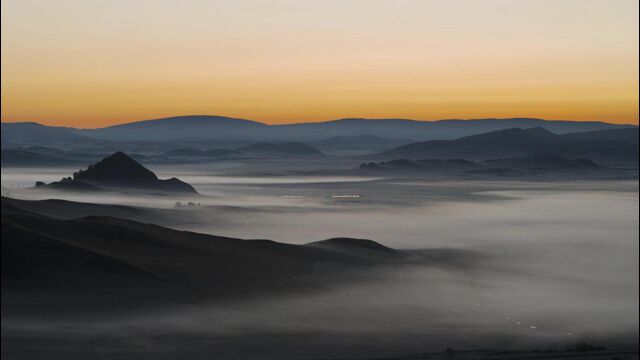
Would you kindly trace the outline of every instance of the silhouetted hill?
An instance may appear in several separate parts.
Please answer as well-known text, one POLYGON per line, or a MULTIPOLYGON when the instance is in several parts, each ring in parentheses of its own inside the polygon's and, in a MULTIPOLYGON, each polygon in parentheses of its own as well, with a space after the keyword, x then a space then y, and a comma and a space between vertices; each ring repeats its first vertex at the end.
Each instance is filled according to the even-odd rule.
POLYGON ((255 121, 219 116, 197 115, 191 115, 141 121, 111 126, 105 128, 81 130, 81 132, 98 138, 116 141, 163 141, 181 139, 217 139, 233 137, 244 138, 258 138, 269 126, 255 121))
POLYGON ((251 155, 258 155, 271 156, 278 155, 301 156, 320 156, 324 155, 323 153, 311 146, 296 142, 284 142, 280 143, 268 142, 261 142, 238 148, 237 151, 251 155))
POLYGON ((197 193, 192 186, 175 178, 165 180, 161 180, 152 172, 122 152, 116 152, 84 170, 80 170, 73 174, 73 178, 67 178, 44 186, 51 188, 68 189, 83 189, 87 186, 100 186, 130 188, 148 191, 176 192, 177 193, 197 193))
POLYGON ((135 184, 137 183, 144 184, 152 183, 158 180, 156 175, 122 152, 117 152, 103 159, 99 162, 90 166, 85 170, 81 170, 74 174, 74 179, 95 182, 135 184))
MULTIPOLYGON (((358 279, 350 271, 369 267, 401 265, 406 261, 422 261, 427 258, 424 251, 411 258, 407 253, 388 248, 369 240, 335 239, 304 245, 293 245, 264 240, 242 240, 168 229, 163 227, 110 217, 92 216, 71 220, 59 220, 36 214, 20 208, 21 202, 2 198, 2 281, 3 311, 30 314, 55 311, 74 312, 89 310, 95 313, 101 309, 125 309, 179 303, 191 303, 206 300, 234 300, 258 294, 275 295, 279 293, 318 290, 358 279)), ((31 207, 47 203, 29 202, 31 207)))
POLYGON ((514 128, 464 137, 456 140, 435 140, 404 145, 376 155, 375 157, 384 158, 408 158, 412 159, 429 158, 463 158, 477 160, 501 158, 528 157, 550 153, 570 158, 584 157, 596 160, 634 162, 638 162, 638 145, 622 141, 578 138, 574 136, 559 136, 541 128, 524 129, 518 128, 514 128))

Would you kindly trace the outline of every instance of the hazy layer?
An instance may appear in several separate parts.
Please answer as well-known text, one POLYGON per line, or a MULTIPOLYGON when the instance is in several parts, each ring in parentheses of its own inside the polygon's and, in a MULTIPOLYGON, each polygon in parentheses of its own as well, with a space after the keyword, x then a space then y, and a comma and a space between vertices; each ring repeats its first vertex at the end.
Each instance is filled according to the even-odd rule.
MULTIPOLYGON (((202 195, 194 200, 200 207, 175 210, 175 220, 164 224, 178 228, 243 238, 265 238, 298 244, 338 236, 368 238, 396 248, 453 247, 479 251, 482 260, 464 269, 449 267, 408 267, 396 272, 374 273, 376 281, 347 288, 335 289, 319 295, 270 300, 259 299, 236 305, 175 309, 163 314, 142 314, 138 317, 101 322, 99 326, 82 321, 66 323, 4 324, 14 335, 35 330, 62 336, 110 336, 137 350, 147 345, 160 352, 184 345, 181 337, 186 335, 194 348, 226 349, 233 353, 248 342, 263 350, 266 346, 259 338, 285 343, 286 355, 318 347, 314 341, 336 344, 339 354, 360 354, 362 349, 396 352, 444 348, 445 344, 461 348, 566 345, 583 339, 595 343, 626 343, 637 341, 638 325, 638 181, 565 182, 549 183, 538 182, 432 181, 413 179, 384 180, 369 178, 286 176, 250 176, 233 168, 194 171, 186 168, 153 169, 162 178, 177 176, 193 184, 202 195), (172 334, 161 343, 155 338, 161 334, 172 334)), ((2 190, 17 198, 63 198, 92 202, 132 204, 169 209, 184 198, 119 195, 85 195, 35 192, 15 187, 33 183, 34 179, 60 178, 60 171, 2 169, 2 190)), ((245 355, 256 355, 252 346, 245 355)), ((320 354, 335 354, 325 348, 320 354)))

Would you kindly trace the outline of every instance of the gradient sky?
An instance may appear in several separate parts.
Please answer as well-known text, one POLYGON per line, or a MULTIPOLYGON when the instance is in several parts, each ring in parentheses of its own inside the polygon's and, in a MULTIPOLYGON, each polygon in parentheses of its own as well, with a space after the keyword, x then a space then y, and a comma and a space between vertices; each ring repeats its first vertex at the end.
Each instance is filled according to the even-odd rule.
POLYGON ((272 123, 315 121, 346 117, 395 117, 421 119, 503 117, 521 116, 576 120, 596 120, 638 124, 638 0, 421 0, 303 1, 105 0, 2 0, 2 121, 37 121, 45 124, 93 127, 136 120, 186 114, 212 114, 246 118, 272 123))

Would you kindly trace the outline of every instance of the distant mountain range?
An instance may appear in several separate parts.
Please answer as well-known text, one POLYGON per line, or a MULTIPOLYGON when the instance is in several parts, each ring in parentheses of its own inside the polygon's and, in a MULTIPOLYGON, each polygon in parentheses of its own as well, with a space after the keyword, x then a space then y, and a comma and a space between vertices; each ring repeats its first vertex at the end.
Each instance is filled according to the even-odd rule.
POLYGON ((175 148, 176 144, 206 144, 209 148, 216 147, 226 148, 244 146, 257 142, 281 142, 292 141, 310 143, 317 142, 319 148, 325 145, 334 150, 344 148, 348 150, 353 148, 354 141, 362 143, 374 143, 375 150, 380 151, 378 140, 396 142, 391 145, 416 141, 456 139, 462 137, 492 131, 517 127, 522 128, 540 127, 558 134, 599 130, 616 129, 634 126, 613 124, 601 122, 584 122, 522 118, 461 120, 420 121, 406 119, 343 119, 321 122, 278 125, 269 125, 254 121, 217 116, 193 115, 141 121, 95 129, 82 129, 47 126, 34 123, 2 123, 2 148, 17 146, 51 146, 63 149, 89 147, 100 147, 113 148, 113 143, 155 143, 155 148, 169 144, 175 148))
POLYGON ((462 158, 475 161, 479 160, 529 157, 544 154, 553 154, 571 159, 584 158, 601 163, 638 163, 638 127, 597 122, 579 122, 516 118, 512 119, 447 120, 429 122, 399 119, 345 119, 326 122, 282 125, 268 125, 248 120, 211 116, 186 116, 137 122, 98 129, 80 129, 46 126, 33 123, 2 123, 2 166, 54 166, 90 163, 110 152, 124 150, 137 160, 155 163, 178 163, 251 158, 339 156, 366 156, 372 160, 414 159, 412 160, 462 158))
POLYGON ((417 160, 430 158, 441 159, 460 158, 477 160, 532 157, 543 154, 552 154, 572 159, 577 158, 587 158, 591 160, 609 163, 624 162, 638 162, 638 128, 625 128, 558 135, 540 127, 525 129, 513 128, 464 137, 453 140, 433 140, 408 144, 370 156, 377 159, 395 159, 404 158, 417 160))
MULTIPOLYGON (((344 156, 358 155, 355 159, 374 161, 408 159, 412 160, 439 159, 463 159, 477 161, 492 159, 505 159, 538 157, 542 155, 553 155, 570 159, 585 158, 603 165, 638 165, 638 142, 639 132, 637 127, 631 127, 572 133, 557 135, 543 128, 537 128, 512 128, 463 137, 453 140, 433 140, 422 142, 416 142, 394 147, 397 142, 369 135, 349 137, 335 137, 313 143, 330 147, 342 143, 346 146, 352 145, 344 156), (362 155, 361 145, 373 149, 385 148, 390 150, 362 155)), ((131 153, 130 157, 142 162, 161 164, 194 163, 228 160, 283 158, 314 158, 324 156, 323 152, 310 145, 298 142, 258 142, 252 144, 230 149, 215 148, 211 149, 187 148, 179 148, 163 152, 149 152, 145 154, 131 153)), ((94 162, 104 157, 107 150, 84 151, 78 150, 62 150, 50 147, 36 146, 6 148, 2 150, 2 166, 21 167, 58 166, 79 165, 94 162)))

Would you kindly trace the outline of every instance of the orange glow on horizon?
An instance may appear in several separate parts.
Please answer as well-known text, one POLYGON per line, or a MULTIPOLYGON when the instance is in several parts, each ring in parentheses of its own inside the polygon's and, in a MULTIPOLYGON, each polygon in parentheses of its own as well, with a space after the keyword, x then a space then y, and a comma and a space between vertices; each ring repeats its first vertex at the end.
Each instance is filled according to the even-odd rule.
POLYGON ((539 1, 409 0, 401 2, 388 0, 302 2, 290 0, 266 2, 256 0, 208 2, 193 0, 184 2, 139 0, 128 2, 82 1, 10 0, 2 2, 2 121, 35 121, 43 124, 92 128, 133 121, 192 114, 208 114, 242 118, 273 124, 330 120, 348 117, 381 118, 407 118, 421 120, 525 117, 638 124, 638 2, 623 0, 571 0, 549 3, 539 1))

